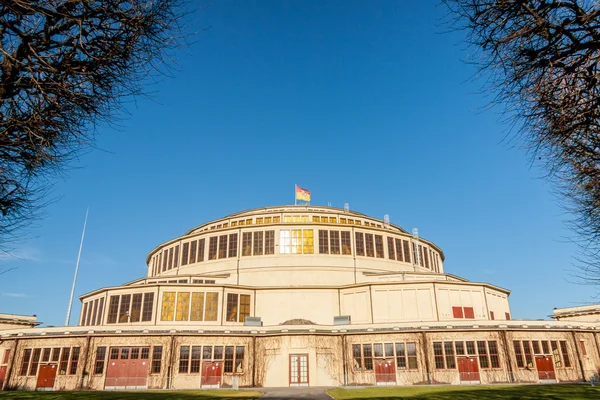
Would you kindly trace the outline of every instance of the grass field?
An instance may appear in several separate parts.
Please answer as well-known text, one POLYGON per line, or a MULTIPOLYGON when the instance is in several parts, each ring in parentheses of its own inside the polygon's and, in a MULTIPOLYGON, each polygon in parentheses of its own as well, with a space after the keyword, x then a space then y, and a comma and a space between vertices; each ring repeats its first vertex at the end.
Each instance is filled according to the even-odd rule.
POLYGON ((259 397, 263 393, 255 391, 206 390, 201 391, 129 391, 125 392, 101 391, 61 392, 0 392, 0 399, 13 400, 120 400, 135 400, 139 399, 150 400, 209 400, 213 399, 224 400, 230 400, 251 399, 259 397))
POLYGON ((502 386, 459 386, 407 387, 379 388, 349 389, 332 389, 327 392, 336 400, 348 400, 369 399, 374 400, 383 399, 387 400, 394 399, 420 399, 443 400, 449 399, 472 400, 511 400, 521 399, 525 400, 550 399, 555 400, 600 399, 600 387, 592 387, 588 384, 568 384, 556 385, 524 385, 502 386))

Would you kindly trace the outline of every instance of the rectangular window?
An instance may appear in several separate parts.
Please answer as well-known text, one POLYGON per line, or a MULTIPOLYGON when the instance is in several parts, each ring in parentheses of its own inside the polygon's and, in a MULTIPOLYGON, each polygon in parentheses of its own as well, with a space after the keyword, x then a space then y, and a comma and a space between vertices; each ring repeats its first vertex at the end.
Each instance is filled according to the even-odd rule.
POLYGON ((586 356, 587 354, 585 343, 582 339, 580 342, 580 348, 582 355, 586 356))
POLYGON ((227 346, 226 345, 225 350, 224 368, 223 371, 225 373, 231 373, 233 372, 234 352, 234 346, 227 346))
POLYGON ((532 341, 533 353, 537 355, 541 354, 541 350, 540 346, 539 341, 532 341))
POLYGON ((374 357, 383 357, 383 345, 380 343, 375 343, 377 344, 373 344, 373 353, 374 357))
POLYGON ((560 341, 560 346, 563 362, 564 360, 564 367, 571 367, 570 357, 569 357, 567 345, 566 341, 560 341))
POLYGON ((213 360, 223 360, 223 346, 214 346, 213 351, 213 360))
POLYGON ((75 375, 77 371, 77 369, 79 358, 80 348, 78 347, 74 347, 72 351, 69 372, 70 375, 75 375))
POLYGON ((394 344, 392 343, 385 343, 384 346, 384 354, 386 358, 391 357, 393 358, 394 356, 394 344))
POLYGON ((203 349, 203 357, 202 355, 203 360, 211 360, 212 358, 213 351, 212 350, 212 346, 204 346, 203 349))
POLYGON ((259 232, 254 232, 253 254, 254 255, 263 255, 263 232, 261 231, 259 232))
POLYGON ((543 341, 541 341, 543 354, 547 355, 551 354, 549 347, 549 342, 545 340, 543 341))
POLYGON ((514 340, 513 343, 515 354, 517 365, 520 368, 524 368, 525 366, 521 347, 521 343, 522 342, 514 340))
POLYGON ((154 346, 153 349, 152 359, 151 370, 151 374, 157 374, 161 372, 162 350, 162 346, 154 346))
POLYGON ((533 358, 532 356, 530 342, 528 341, 523 341, 523 346, 526 364, 527 367, 533 367, 533 358))
POLYGON ((161 253, 161 257, 163 261, 162 266, 162 272, 165 272, 167 269, 168 250, 163 250, 161 253))
POLYGON ((236 347, 235 360, 235 373, 242 373, 243 371, 243 362, 245 355, 245 351, 243 346, 238 346, 236 347))
POLYGON ((95 325, 96 323, 98 307, 98 299, 95 299, 93 302, 93 311, 91 320, 89 324, 91 325, 95 325))
POLYGON ((179 259, 179 245, 176 245, 174 249, 174 268, 176 268, 178 267, 179 259))
POLYGON ((362 370, 362 362, 361 349, 361 345, 359 344, 353 344, 352 346, 353 358, 353 368, 358 371, 362 370))
POLYGON ((474 319, 475 318, 474 314, 474 310, 473 307, 464 307, 464 318, 470 319, 474 319))
POLYGON ((87 314, 88 302, 87 302, 85 303, 84 304, 83 309, 82 311, 80 325, 86 325, 86 318, 87 314))
POLYGON ((455 354, 458 355, 463 355, 467 354, 465 352, 464 342, 460 341, 456 341, 455 344, 455 354))
POLYGON ((238 309, 238 294, 229 293, 228 295, 227 293, 227 321, 237 321, 238 309))
POLYGON ((141 293, 135 293, 137 294, 133 294, 132 301, 130 317, 130 322, 140 322, 143 294, 141 293))
POLYGON ((131 299, 131 295, 127 294, 128 295, 122 295, 121 298, 121 302, 119 312, 119 323, 128 323, 129 321, 129 311, 131 299))
POLYGON ((173 267, 173 248, 170 248, 168 252, 169 256, 168 261, 168 270, 171 270, 173 267))
POLYGON ((200 262, 204 261, 205 249, 205 239, 200 239, 198 242, 198 259, 197 257, 198 262, 200 262))
POLYGON ((62 349, 61 356, 59 366, 59 374, 66 374, 67 372, 70 353, 70 348, 66 347, 62 349))
POLYGON ((364 256, 365 252, 364 247, 364 236, 362 232, 355 232, 355 243, 356 255, 363 256, 364 256))
POLYGON ((373 361, 372 346, 369 344, 363 344, 363 353, 364 369, 367 370, 372 371, 373 369, 373 361))
POLYGON ((60 357, 60 348, 53 348, 52 351, 51 361, 54 362, 58 362, 60 357))
POLYGON ((442 342, 434 342, 433 344, 435 361, 436 369, 445 369, 445 363, 442 342))
POLYGON ((264 254, 266 255, 270 255, 274 254, 275 243, 274 238, 274 231, 272 230, 270 231, 266 231, 265 234, 265 249, 264 254))
POLYGON ((238 234, 234 233, 229 235, 229 242, 228 257, 232 258, 237 257, 238 238, 238 234))
POLYGON ((228 242, 228 235, 220 235, 219 237, 218 252, 218 259, 227 258, 228 242))
POLYGON ((455 359, 455 357, 453 351, 453 342, 444 342, 444 349, 446 364, 447 369, 452 369, 456 368, 455 359))
POLYGON ((204 292, 193 292, 191 298, 191 306, 190 321, 203 321, 204 303, 204 292))
POLYGON ((244 322, 246 317, 250 315, 250 295, 242 295, 244 294, 240 295, 239 317, 238 321, 240 322, 244 322))
POLYGON ((418 369, 417 360, 417 356, 416 343, 414 342, 408 342, 410 343, 406 343, 408 358, 407 356, 408 362, 408 368, 411 369, 418 369))
POLYGON ((466 341, 466 346, 467 354, 470 355, 476 355, 477 353, 476 354, 475 342, 473 341, 466 341))
POLYGON ((244 232, 242 235, 242 256, 251 256, 252 254, 252 233, 250 232, 244 232))
POLYGON ((452 307, 453 317, 456 318, 463 318, 463 311, 462 307, 454 306, 452 307))
POLYGON ((191 264, 196 263, 197 242, 198 241, 192 241, 190 244, 190 248, 189 263, 191 264))
POLYGON ((99 375, 103 374, 104 370, 105 361, 106 355, 106 347, 102 346, 98 346, 96 352, 95 365, 94 369, 94 373, 95 375, 99 375))
MULTIPOLYGON (((51 348, 44 348, 43 351, 41 361, 43 362, 47 362, 50 360, 51 348)), ((6 349, 4 353, 4 359, 3 364, 7 364, 8 362, 8 358, 10 351, 9 349, 6 349)))
POLYGON ((487 353, 487 349, 486 342, 484 341, 478 341, 477 344, 478 353, 479 357, 479 363, 481 368, 489 368, 490 365, 489 360, 487 353))
POLYGON ((340 244, 339 231, 330 231, 330 253, 333 254, 340 254, 340 244))
POLYGON ((397 369, 405 369, 407 368, 405 343, 397 343, 395 344, 396 356, 396 363, 397 369))
POLYGON ((177 321, 186 321, 188 320, 190 300, 190 292, 177 292, 177 301, 175 319, 177 321))
POLYGON ((394 243, 394 239, 391 237, 387 237, 388 253, 389 260, 390 259, 395 260, 396 256, 395 254, 394 243))
POLYGON ((494 314, 494 312, 492 311, 490 311, 490 319, 493 320, 495 319, 494 314))
POLYGON ((152 317, 153 305, 154 297, 154 293, 150 292, 144 294, 143 306, 141 318, 142 322, 151 321, 152 317))
POLYGON ((37 348, 33 350, 33 354, 31 362, 30 370, 28 375, 33 376, 37 375, 38 367, 41 356, 41 348, 37 348))
POLYGON ((405 240, 403 240, 404 259, 405 262, 410 263, 411 263, 411 259, 409 242, 405 240))
POLYGON ((303 254, 313 254, 314 252, 314 245, 313 230, 303 230, 303 254))
POLYGON ((161 317, 161 321, 171 321, 174 319, 175 303, 175 292, 164 292, 163 295, 162 304, 161 317))
POLYGON ((32 349, 25 349, 24 351, 22 365, 21 364, 20 376, 26 376, 29 368, 29 365, 31 357, 32 349))
POLYGON ((118 310, 119 304, 119 300, 120 296, 111 296, 110 299, 109 306, 107 323, 109 324, 118 322, 117 321, 118 310))
POLYGON ((218 301, 218 292, 208 292, 206 294, 205 317, 204 321, 217 321, 218 301))
POLYGON ((191 357, 190 369, 190 373, 196 373, 200 372, 201 356, 201 346, 192 346, 191 357))
POLYGON ((395 240, 394 238, 396 253, 396 260, 399 261, 403 262, 404 261, 403 254, 402 246, 402 242, 401 240, 396 238, 395 240))
POLYGON ((208 260, 213 260, 217 258, 218 238, 217 236, 209 238, 209 247, 208 260))
POLYGON ((264 222, 265 224, 269 224, 272 223, 272 217, 264 217, 264 222))
POLYGON ((342 254, 345 255, 351 255, 351 233, 348 231, 342 231, 341 234, 341 246, 342 254))
POLYGON ((319 253, 322 254, 328 254, 329 252, 328 237, 328 231, 326 230, 319 230, 319 253))
POLYGON ((424 247, 423 248, 423 254, 425 267, 428 269, 430 269, 429 259, 428 254, 428 249, 424 247))
POLYGON ((366 233, 364 234, 365 238, 365 248, 366 256, 370 257, 374 257, 374 249, 373 234, 368 234, 366 233))
POLYGON ((375 235, 375 253, 377 258, 384 258, 384 256, 383 237, 380 235, 375 235))
POLYGON ((180 348, 179 361, 179 373, 188 373, 189 371, 190 359, 189 360, 190 354, 190 347, 188 346, 181 346, 180 348))
POLYGON ((498 349, 496 341, 489 341, 488 343, 488 347, 491 366, 491 368, 500 368, 499 360, 498 349))
POLYGON ((511 313, 505 312, 505 318, 506 320, 510 320, 511 319, 510 314, 511 313))
POLYGON ((184 266, 188 264, 189 252, 189 248, 190 244, 188 241, 187 243, 183 243, 182 248, 182 266, 184 266))

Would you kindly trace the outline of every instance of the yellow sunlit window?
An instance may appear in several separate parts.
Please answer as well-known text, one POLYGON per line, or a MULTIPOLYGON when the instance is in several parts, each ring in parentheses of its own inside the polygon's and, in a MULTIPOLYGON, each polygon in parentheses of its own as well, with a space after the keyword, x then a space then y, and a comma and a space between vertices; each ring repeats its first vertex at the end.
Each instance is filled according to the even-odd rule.
POLYGON ((210 292, 206 293, 205 320, 206 321, 217 321, 218 301, 218 292, 210 292))
POLYGON ((174 316, 175 298, 175 292, 164 292, 162 301, 161 320, 163 321, 172 321, 174 316))
POLYGON ((245 221, 244 220, 240 220, 239 223, 240 227, 241 226, 245 225, 245 221))
POLYGON ((301 222, 301 217, 296 215, 295 214, 292 218, 292 222, 297 223, 301 222))
POLYGON ((234 227, 238 225, 237 221, 232 221, 231 225, 233 226, 231 227, 234 227))
POLYGON ((346 224, 347 222, 346 218, 340 218, 340 224, 346 224))
POLYGON ((265 217, 264 219, 264 223, 267 224, 273 223, 272 222, 272 217, 265 217))
POLYGON ((190 292, 179 292, 177 295, 177 305, 175 317, 175 321, 188 321, 189 308, 190 292))
POLYGON ((321 217, 321 221, 322 223, 326 223, 328 222, 328 218, 326 217, 321 217))
POLYGON ((313 216, 313 222, 315 222, 319 223, 320 221, 320 217, 318 216, 313 216))
POLYGON ((306 223, 310 222, 309 221, 309 216, 302 216, 301 218, 301 222, 306 223))
POLYGON ((250 225, 254 222, 253 221, 252 219, 246 219, 246 225, 250 225))
POLYGON ((203 321, 204 305, 204 292, 193 292, 191 300, 191 308, 190 321, 203 321))
POLYGON ((273 217, 273 222, 275 223, 279 223, 281 222, 281 218, 280 216, 277 216, 273 217))
POLYGON ((256 217, 256 224, 263 224, 263 219, 262 217, 258 217, 257 219, 256 217))
POLYGON ((313 230, 304 230, 303 233, 303 253, 306 254, 313 254, 314 252, 314 245, 313 230))
POLYGON ((292 222, 291 216, 284 216, 284 223, 288 223, 292 222))
POLYGON ((337 218, 335 217, 330 217, 329 220, 330 223, 337 223, 337 218))

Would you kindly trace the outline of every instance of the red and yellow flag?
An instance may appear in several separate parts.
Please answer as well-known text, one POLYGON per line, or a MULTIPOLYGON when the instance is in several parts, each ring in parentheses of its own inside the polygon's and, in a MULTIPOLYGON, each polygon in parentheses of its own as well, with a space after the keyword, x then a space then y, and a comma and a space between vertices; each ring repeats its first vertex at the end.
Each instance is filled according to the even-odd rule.
POLYGON ((296 200, 298 200, 310 202, 310 200, 311 192, 296 185, 296 200))

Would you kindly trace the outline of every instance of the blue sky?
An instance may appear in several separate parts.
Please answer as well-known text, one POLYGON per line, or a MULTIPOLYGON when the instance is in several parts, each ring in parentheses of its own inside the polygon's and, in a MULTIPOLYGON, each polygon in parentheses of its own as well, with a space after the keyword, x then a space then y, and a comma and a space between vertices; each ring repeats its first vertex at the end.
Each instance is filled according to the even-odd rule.
MULTIPOLYGON (((391 221, 409 230, 415 227, 446 252, 445 271, 471 280, 489 282, 512 290, 511 299, 513 318, 543 318, 557 308, 594 301, 594 288, 577 284, 571 274, 576 247, 565 239, 572 234, 564 227, 565 215, 538 170, 529 166, 524 152, 503 141, 507 132, 497 111, 484 109, 488 100, 478 93, 482 81, 469 81, 475 70, 463 61, 467 56, 459 33, 446 33, 440 22, 446 11, 434 1, 407 2, 393 1, 216 1, 194 14, 193 28, 211 28, 199 34, 195 43, 175 55, 179 66, 174 77, 150 87, 151 99, 139 98, 119 129, 100 128, 96 149, 81 156, 69 176, 56 182, 54 194, 57 200, 45 209, 47 215, 32 231, 29 240, 19 243, 11 256, 0 257, 0 269, 19 267, 0 276, 0 312, 34 314, 47 325, 63 325, 86 207, 91 207, 75 296, 103 287, 121 284, 145 275, 145 257, 152 248, 206 221, 249 208, 293 203, 294 183, 313 191, 312 204, 342 206, 380 218, 389 213, 391 221)), ((71 322, 76 323, 80 303, 76 299, 71 322)))

